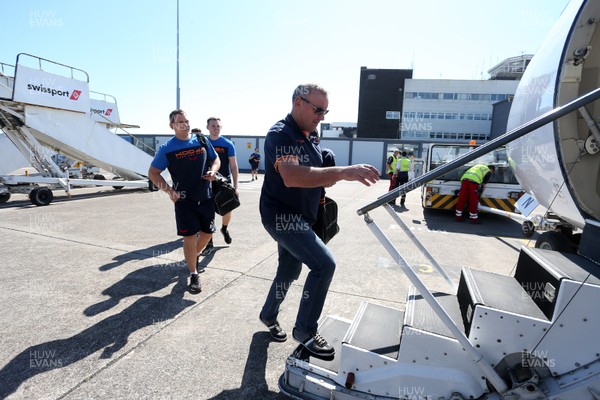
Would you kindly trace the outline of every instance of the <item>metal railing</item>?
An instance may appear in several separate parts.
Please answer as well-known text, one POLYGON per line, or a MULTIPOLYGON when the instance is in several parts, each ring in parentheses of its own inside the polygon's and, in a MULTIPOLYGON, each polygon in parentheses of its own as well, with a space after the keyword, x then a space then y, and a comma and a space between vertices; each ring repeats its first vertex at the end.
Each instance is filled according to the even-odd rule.
MULTIPOLYGON (((29 57, 37 60, 38 68, 39 70, 44 71, 42 62, 66 68, 70 71, 70 78, 76 80, 74 72, 77 71, 83 73, 85 76, 85 81, 89 83, 89 75, 83 70, 70 66, 40 57, 26 53, 18 53, 16 63, 18 70, 19 61, 22 56, 29 57)), ((23 62, 22 65, 26 65, 23 62)))

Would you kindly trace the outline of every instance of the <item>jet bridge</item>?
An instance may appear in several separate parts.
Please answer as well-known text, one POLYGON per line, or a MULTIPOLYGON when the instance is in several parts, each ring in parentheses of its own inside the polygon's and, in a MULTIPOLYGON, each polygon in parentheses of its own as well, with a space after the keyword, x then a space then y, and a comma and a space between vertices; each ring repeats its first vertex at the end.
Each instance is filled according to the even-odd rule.
POLYGON ((7 201, 11 193, 28 193, 33 203, 37 205, 48 205, 52 199, 51 189, 63 187, 69 194, 72 185, 99 185, 121 187, 154 187, 146 176, 152 157, 143 150, 120 138, 113 130, 134 126, 121 123, 115 97, 89 91, 89 77, 85 71, 28 54, 20 53, 14 66, 2 62, 0 73, 0 128, 41 176, 24 176, 8 175, 0 176, 0 202, 7 201), (60 168, 51 156, 57 153, 103 169, 117 176, 116 180, 71 179, 68 172, 60 168))

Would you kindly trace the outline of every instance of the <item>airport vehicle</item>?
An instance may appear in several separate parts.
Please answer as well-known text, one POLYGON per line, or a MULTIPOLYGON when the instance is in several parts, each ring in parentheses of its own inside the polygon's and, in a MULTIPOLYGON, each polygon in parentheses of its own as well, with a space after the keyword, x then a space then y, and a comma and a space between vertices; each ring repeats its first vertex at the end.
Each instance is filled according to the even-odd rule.
MULTIPOLYGON (((422 188, 422 202, 423 208, 454 210, 458 199, 458 192, 461 186, 460 179, 466 170, 475 164, 496 165, 496 171, 490 178, 480 202, 487 207, 499 209, 508 212, 515 212, 515 203, 524 192, 521 187, 508 163, 506 148, 500 148, 458 168, 424 184, 422 188)), ((458 144, 434 144, 430 146, 425 165, 425 172, 428 172, 461 156, 473 149, 474 145, 458 144)))
POLYGON ((48 205, 53 199, 52 189, 63 188, 69 195, 72 185, 112 186, 116 188, 129 187, 154 188, 146 176, 152 157, 142 150, 120 138, 110 129, 121 129, 132 126, 120 122, 116 99, 109 95, 89 91, 89 77, 85 71, 21 52, 17 57, 15 66, 3 63, 0 75, 0 128, 15 146, 38 172, 38 176, 10 175, 0 176, 0 202, 8 201, 12 193, 27 193, 34 205, 48 205), (85 169, 79 166, 77 171, 72 165, 61 168, 62 157, 82 162, 85 169), (111 180, 89 168, 100 168, 118 177, 111 180), (10 68, 14 70, 13 74, 8 73, 10 68))
MULTIPOLYGON (((503 399, 600 400, 600 354, 597 337, 600 321, 595 306, 600 300, 600 166, 598 129, 594 120, 599 113, 600 90, 598 86, 600 55, 595 49, 600 47, 600 2, 592 0, 572 0, 525 72, 512 107, 509 132, 390 192, 358 210, 373 233, 411 282, 404 311, 368 302, 363 303, 353 320, 328 315, 320 321, 320 333, 337 349, 334 361, 323 361, 308 356, 300 345, 289 357, 279 383, 282 392, 294 399, 341 399, 498 400, 503 399), (582 229, 576 253, 523 247, 512 277, 464 268, 457 285, 450 279, 448 293, 430 291, 415 271, 375 222, 369 212, 382 206, 393 219, 402 225, 401 217, 387 203, 400 195, 506 144, 522 187, 535 193, 537 200, 567 223, 582 229)), ((441 266, 434 265, 444 275, 441 266)))

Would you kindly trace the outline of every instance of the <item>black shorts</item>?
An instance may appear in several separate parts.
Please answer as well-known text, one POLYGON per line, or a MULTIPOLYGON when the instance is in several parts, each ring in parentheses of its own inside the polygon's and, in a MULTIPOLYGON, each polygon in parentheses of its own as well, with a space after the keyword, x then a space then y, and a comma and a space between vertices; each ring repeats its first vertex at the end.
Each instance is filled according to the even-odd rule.
POLYGON ((177 231, 177 235, 182 236, 189 236, 194 235, 200 232, 211 234, 215 231, 214 226, 214 220, 215 216, 214 207, 214 199, 210 198, 199 203, 188 200, 182 199, 175 203, 175 212, 177 231))

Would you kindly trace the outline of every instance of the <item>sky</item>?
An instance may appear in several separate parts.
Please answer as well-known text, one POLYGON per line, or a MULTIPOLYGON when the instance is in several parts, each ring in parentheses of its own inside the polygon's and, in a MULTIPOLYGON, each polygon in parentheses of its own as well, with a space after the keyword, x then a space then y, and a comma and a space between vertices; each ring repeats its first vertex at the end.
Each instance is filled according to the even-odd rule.
MULTIPOLYGON (((180 107, 186 111, 192 126, 206 131, 206 119, 214 115, 221 118, 224 135, 265 135, 271 125, 290 112, 292 91, 301 83, 318 83, 329 92, 329 113, 324 122, 357 122, 360 68, 404 69, 411 68, 415 79, 487 79, 487 70, 506 58, 523 54, 534 54, 569 0, 393 0, 306 0, 300 1, 276 0, 179 0, 179 41, 180 107)), ((89 74, 90 90, 115 96, 122 122, 141 126, 127 131, 133 134, 169 134, 168 115, 176 106, 177 0, 105 0, 98 2, 75 0, 2 0, 2 34, 5 38, 0 49, 0 62, 14 65, 18 53, 27 53, 81 69, 89 74)))

